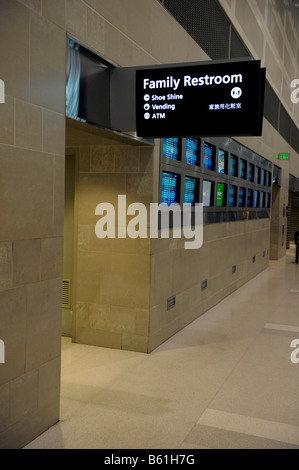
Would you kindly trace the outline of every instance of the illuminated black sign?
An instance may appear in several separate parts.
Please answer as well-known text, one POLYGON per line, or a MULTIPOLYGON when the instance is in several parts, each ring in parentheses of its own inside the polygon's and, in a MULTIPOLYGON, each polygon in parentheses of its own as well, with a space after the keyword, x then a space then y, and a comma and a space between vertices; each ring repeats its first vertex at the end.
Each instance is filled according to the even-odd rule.
POLYGON ((138 137, 181 137, 204 136, 258 136, 262 134, 263 107, 264 100, 265 70, 260 68, 260 61, 242 61, 181 66, 146 69, 136 71, 136 113, 137 133, 138 137))

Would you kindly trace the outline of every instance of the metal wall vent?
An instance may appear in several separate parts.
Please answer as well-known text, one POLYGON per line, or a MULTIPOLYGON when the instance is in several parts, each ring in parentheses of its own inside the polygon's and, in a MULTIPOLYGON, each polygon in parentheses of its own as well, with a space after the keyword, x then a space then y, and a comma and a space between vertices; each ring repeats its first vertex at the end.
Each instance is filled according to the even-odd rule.
POLYGON ((62 297, 62 307, 65 308, 71 308, 71 302, 70 289, 71 281, 69 280, 63 280, 62 297))
POLYGON ((175 307, 176 302, 176 298, 177 297, 173 296, 167 299, 167 310, 171 309, 171 308, 175 307))

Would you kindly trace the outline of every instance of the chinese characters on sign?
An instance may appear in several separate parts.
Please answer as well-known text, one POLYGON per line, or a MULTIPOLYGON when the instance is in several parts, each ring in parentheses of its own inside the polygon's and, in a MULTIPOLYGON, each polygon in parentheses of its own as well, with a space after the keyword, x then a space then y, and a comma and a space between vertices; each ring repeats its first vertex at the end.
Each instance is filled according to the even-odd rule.
POLYGON ((242 107, 242 103, 222 103, 220 104, 210 104, 209 106, 209 110, 213 110, 236 109, 241 109, 242 107))

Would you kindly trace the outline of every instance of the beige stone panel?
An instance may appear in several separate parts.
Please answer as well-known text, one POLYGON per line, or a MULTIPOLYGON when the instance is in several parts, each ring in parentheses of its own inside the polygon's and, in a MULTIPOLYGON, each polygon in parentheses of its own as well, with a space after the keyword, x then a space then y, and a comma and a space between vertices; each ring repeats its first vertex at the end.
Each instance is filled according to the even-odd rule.
MULTIPOLYGON (((150 254, 150 239, 148 235, 146 238, 140 238, 132 239, 127 236, 124 238, 118 238, 118 232, 116 228, 116 238, 111 238, 99 239, 96 235, 95 230, 95 226, 89 226, 89 244, 88 246, 91 252, 117 253, 136 254, 138 253, 143 254, 150 254)), ((85 238, 86 241, 84 249, 87 249, 87 238, 85 238)), ((88 236, 86 232, 85 237, 88 236)), ((80 229, 79 234, 80 236, 80 229)))
POLYGON ((283 77, 282 82, 282 90, 281 97, 280 97, 282 102, 288 109, 289 114, 291 114, 292 119, 293 117, 291 111, 292 110, 291 93, 293 89, 290 86, 292 79, 285 79, 285 77, 283 77))
POLYGON ((121 173, 137 173, 140 169, 140 150, 138 147, 120 146, 115 146, 114 150, 115 160, 115 171, 121 173))
POLYGON ((187 289, 183 292, 183 311, 186 312, 193 309, 200 304, 202 296, 201 284, 200 282, 195 285, 194 286, 187 289))
POLYGON ((1 37, 0 46, 1 68, 1 79, 4 80, 6 89, 5 90, 7 95, 14 96, 21 99, 27 100, 29 96, 29 10, 15 0, 1 0, 0 7, 0 25, 1 37))
POLYGON ((104 36, 104 56, 114 64, 120 66, 132 66, 135 50, 135 43, 131 40, 115 27, 109 23, 105 23, 104 36))
POLYGON ((266 44, 265 61, 265 62, 267 70, 267 76, 271 84, 278 93, 279 94, 280 94, 282 82, 282 71, 280 67, 279 63, 273 53, 268 43, 266 44))
POLYGON ((248 236, 240 235, 231 238, 230 258, 231 266, 235 265, 236 264, 245 257, 246 259, 249 255, 248 250, 248 236))
POLYGON ((60 114, 44 109, 43 110, 43 151, 49 153, 65 156, 65 118, 60 114))
POLYGON ((42 131, 42 109, 39 107, 23 101, 16 100, 15 107, 15 142, 17 146, 38 151, 42 151, 42 142, 43 138, 42 131))
POLYGON ((183 291, 189 287, 197 283, 199 278, 201 278, 202 272, 200 268, 200 254, 199 250, 193 251, 195 250, 182 250, 173 253, 173 261, 172 290, 174 294, 183 291))
POLYGON ((30 101, 35 104, 42 106, 65 115, 65 87, 66 75, 65 71, 66 63, 66 35, 61 29, 46 19, 33 13, 31 16, 30 39, 30 44, 35 46, 30 48, 30 101))
POLYGON ((167 338, 164 336, 162 331, 159 331, 149 337, 148 342, 148 352, 150 353, 153 351, 164 342, 167 338))
POLYGON ((151 337, 156 333, 162 330, 164 324, 163 319, 163 313, 165 309, 165 304, 160 304, 150 308, 149 315, 150 313, 149 332, 149 336, 151 337))
POLYGON ((235 253, 234 247, 230 238, 226 238, 213 243, 211 250, 212 255, 211 258, 210 277, 214 277, 214 275, 225 267, 232 266, 234 259, 234 251, 235 253))
POLYGON ((5 240, 13 239, 15 240, 22 239, 43 238, 52 235, 53 213, 53 159, 40 153, 0 145, 0 160, 1 164, 0 183, 0 205, 5 208, 5 214, 0 212, 0 239, 5 240))
POLYGON ((153 169, 154 161, 154 152, 153 148, 140 148, 140 172, 143 173, 148 173, 153 174, 154 168, 153 169))
MULTIPOLYGON (((266 2, 262 1, 261 3, 261 1, 257 1, 256 3, 259 10, 262 15, 263 19, 265 18, 266 14, 266 6, 267 6, 266 2)), ((232 0, 231 0, 231 4, 232 2, 232 0)), ((255 9, 254 10, 255 12, 255 9)))
POLYGON ((17 286, 36 282, 40 280, 41 271, 40 267, 41 263, 41 242, 38 238, 33 240, 21 240, 13 242, 13 285, 17 286))
POLYGON ((114 305, 120 305, 126 307, 136 307, 147 308, 149 304, 150 286, 150 259, 148 255, 135 254, 110 254, 102 253, 100 256, 100 291, 101 303, 110 303, 114 305))
POLYGON ((268 14, 267 19, 267 26, 272 40, 280 57, 281 60, 283 56, 283 48, 284 42, 282 34, 277 21, 273 10, 268 14))
POLYGON ((91 152, 90 171, 96 173, 115 173, 115 161, 114 150, 112 146, 98 146, 96 147, 91 147, 91 152))
POLYGON ((42 408, 55 406, 59 401, 60 391, 60 379, 61 361, 61 357, 59 356, 46 363, 41 365, 39 369, 38 380, 38 407, 42 408), (48 385, 51 384, 51 386, 48 385))
POLYGON ((85 2, 88 6, 89 7, 95 10, 95 4, 96 0, 85 0, 85 2))
POLYGON ((2 242, 0 245, 0 292, 6 290, 10 289, 12 286, 12 242, 2 242))
POLYGON ((60 338, 61 334, 62 298, 62 278, 43 281, 35 284, 27 285, 27 335, 26 358, 26 370, 30 370, 39 366, 44 363, 53 359, 60 355, 61 342, 60 338))
POLYGON ((26 339, 23 332, 26 331, 26 292, 25 288, 21 287, 22 288, 12 289, 0 293, 0 321, 1 329, 0 338, 5 342, 5 364, 1 364, 0 386, 24 373, 25 369, 26 339))
POLYGON ((178 316, 166 322, 164 317, 165 309, 165 303, 158 308, 156 306, 152 312, 151 318, 151 325, 154 321, 154 317, 153 319, 152 316, 156 317, 158 312, 160 308, 161 321, 157 321, 157 317, 152 329, 150 326, 149 340, 151 343, 152 339, 155 343, 156 339, 154 338, 159 338, 160 344, 171 336, 179 331, 179 320, 178 316), (161 323, 160 325, 159 327, 159 323, 161 323))
MULTIPOLYGON (((299 126, 299 102, 295 104, 294 105, 294 113, 295 121, 297 125, 298 128, 299 126)), ((298 76, 299 78, 299 74, 298 72, 298 76)), ((292 90, 293 92, 293 89, 292 90)), ((298 98, 298 95, 297 96, 298 98)))
POLYGON ((50 238, 41 240, 41 280, 57 278, 62 277, 63 267, 63 237, 56 238, 50 238))
POLYGON ((18 378, 11 382, 10 389, 11 394, 10 397, 10 418, 11 424, 18 422, 22 418, 36 410, 38 406, 38 370, 33 370, 18 378))
POLYGON ((148 337, 146 336, 141 336, 133 334, 124 333, 122 336, 122 349, 126 350, 139 352, 142 353, 147 353, 148 351, 148 337))
POLYGON ((112 333, 105 330, 104 331, 95 329, 86 328, 82 328, 78 327, 76 331, 76 342, 86 344, 116 349, 121 349, 122 343, 122 337, 120 333, 112 333))
POLYGON ((221 271, 219 270, 216 276, 210 279, 209 279, 208 283, 209 295, 214 295, 218 292, 225 288, 233 282, 234 282, 234 276, 232 273, 232 269, 221 267, 221 271))
POLYGON ((103 54, 104 50, 104 33, 105 23, 102 17, 98 15, 95 11, 88 8, 87 11, 87 32, 88 32, 86 40, 87 41, 87 45, 97 52, 103 54))
POLYGON ((6 94, 5 99, 5 103, 1 103, 0 108, 0 143, 12 145, 14 144, 14 100, 6 94))
POLYGON ((209 252, 205 256, 201 256, 199 261, 200 265, 200 275, 198 278, 196 283, 198 282, 201 288, 201 282, 205 280, 205 279, 209 279, 213 274, 214 271, 217 270, 217 266, 218 266, 217 262, 214 262, 213 252, 215 244, 212 241, 209 245, 209 252))
POLYGON ((217 224, 208 224, 204 225, 203 230, 203 237, 204 243, 206 242, 210 242, 226 236, 227 224, 221 223, 217 224))
POLYGON ((72 280, 74 275, 74 269, 76 262, 76 257, 74 249, 75 238, 77 244, 78 234, 78 226, 75 231, 74 225, 75 217, 74 191, 75 183, 75 177, 74 168, 72 168, 72 158, 66 156, 65 165, 66 163, 65 174, 65 182, 64 205, 64 232, 63 273, 64 279, 68 279, 72 280))
POLYGON ((42 0, 18 0, 18 1, 31 9, 35 11, 39 14, 41 14, 41 10, 42 0))
POLYGON ((93 303, 88 306, 88 327, 94 329, 104 330, 111 331, 116 331, 109 327, 109 323, 111 316, 111 309, 109 304, 97 304, 93 303))
POLYGON ((290 55, 287 47, 285 43, 284 50, 284 59, 285 73, 287 73, 289 81, 288 79, 288 81, 289 87, 291 82, 296 76, 296 72, 295 59, 294 61, 293 56, 290 55))
MULTIPOLYGON (((245 257, 249 256, 248 251, 250 244, 248 247, 248 242, 249 244, 251 243, 250 239, 250 235, 246 234, 246 231, 245 234, 241 234, 238 236, 232 237, 230 241, 231 242, 230 247, 230 257, 229 262, 230 260, 231 265, 235 264, 240 260, 241 260, 245 257)), ((229 268, 229 263, 228 266, 229 268)))
POLYGON ((148 204, 152 202, 153 190, 153 182, 152 175, 146 174, 136 173, 138 174, 126 174, 126 191, 127 199, 128 203, 136 202, 140 202, 144 204, 148 204))
POLYGON ((84 146, 82 147, 76 148, 71 151, 70 154, 74 154, 74 158, 78 157, 78 164, 79 172, 90 172, 91 170, 91 147, 88 147, 84 146))
POLYGON ((6 429, 9 425, 10 413, 10 388, 9 384, 4 384, 6 385, 0 386, 0 438, 1 436, 1 432, 6 429))
POLYGON ((8 427, 5 431, 0 434, 0 449, 22 449, 23 447, 45 431, 51 426, 57 422, 59 417, 59 402, 54 407, 36 410, 25 416, 11 426, 8 427))
POLYGON ((52 22, 63 28, 65 27, 65 0, 42 0, 42 15, 52 22))
POLYGON ((66 28, 67 32, 74 36, 77 39, 86 43, 87 37, 87 6, 80 0, 66 0, 66 28))
POLYGON ((295 57, 296 57, 296 44, 298 47, 298 29, 294 28, 294 22, 295 21, 291 20, 290 15, 286 14, 285 23, 285 27, 284 27, 287 38, 288 38, 290 47, 295 57))
POLYGON ((54 219, 53 236, 59 237, 64 235, 64 200, 65 178, 65 157, 61 157, 55 156, 54 159, 54 219))
POLYGON ((46 407, 39 410, 38 423, 39 426, 45 426, 45 429, 49 428, 58 423, 60 418, 60 400, 56 400, 56 403, 51 406, 46 407), (47 422, 47 426, 44 425, 44 422, 47 422))
POLYGON ((252 267, 252 259, 246 259, 239 263, 238 268, 238 269, 240 272, 239 281, 237 282, 242 282, 242 280, 248 276, 252 267))
POLYGON ((228 223, 227 226, 228 224, 227 236, 237 236, 242 234, 246 232, 250 228, 247 228, 246 223, 249 221, 235 221, 237 222, 228 223))
POLYGON ((180 316, 183 314, 184 302, 184 296, 182 291, 181 293, 175 294, 175 306, 169 309, 167 307, 167 299, 164 303, 165 309, 164 316, 164 320, 165 324, 170 324, 177 320, 179 320, 180 316))
MULTIPOLYGON (((265 157, 272 161, 277 158, 277 154, 273 152, 273 148, 279 148, 280 146, 279 140, 280 141, 279 135, 277 132, 268 121, 264 119, 263 128, 263 146, 268 146, 267 150, 266 151, 265 157)), ((260 153, 263 154, 263 152, 260 153)))
POLYGON ((119 174, 101 174, 97 173, 91 174, 81 173, 79 177, 78 194, 78 220, 80 224, 91 225, 95 225, 100 217, 95 215, 95 210, 98 204, 105 202, 113 204, 115 208, 117 208, 118 202, 118 194, 125 194, 125 175, 119 174))
MULTIPOLYGON (((217 300, 215 300, 215 297, 217 296, 209 296, 203 301, 202 305, 203 313, 207 313, 208 315, 208 310, 210 310, 216 303, 217 305, 217 300)), ((221 298, 222 300, 222 295, 221 298)))
POLYGON ((80 302, 80 301, 76 303, 76 311, 75 309, 76 317, 76 326, 78 327, 87 328, 89 325, 89 320, 88 303, 86 302, 80 302))
MULTIPOLYGON (((149 0, 142 0, 142 6, 140 9, 140 3, 135 0, 127 1, 126 28, 123 28, 124 32, 136 43, 140 45, 142 48, 151 53, 150 48, 151 37, 155 34, 156 30, 156 24, 155 20, 153 16, 152 6, 152 2, 149 0)), ((154 56, 156 54, 151 54, 154 56)))
MULTIPOLYGON (((78 250, 81 251, 89 251, 90 247, 90 237, 91 227, 88 225, 79 225, 78 228, 78 250)), ((91 251, 97 251, 92 249, 91 249, 91 251)), ((94 227, 92 227, 92 228, 94 232, 94 227)))
POLYGON ((105 303, 100 301, 100 272, 101 256, 97 254, 93 253, 83 252, 78 252, 77 270, 76 293, 77 298, 77 302, 94 303, 98 304, 105 303))
POLYGON ((158 305, 174 294, 173 289, 173 285, 172 281, 173 275, 173 253, 169 253, 165 253, 153 254, 151 258, 151 298, 150 303, 151 307, 158 305))
POLYGON ((155 65, 159 62, 154 58, 141 47, 140 48, 137 44, 133 43, 132 48, 132 59, 131 66, 151 65, 155 65))
POLYGON ((257 258, 259 250, 255 243, 256 241, 256 234, 254 233, 247 236, 245 236, 245 240, 248 239, 248 242, 245 241, 246 244, 247 242, 247 250, 245 250, 245 253, 251 262, 254 256, 257 258))
POLYGON ((167 307, 167 301, 166 297, 162 303, 150 309, 150 326, 149 330, 150 338, 155 337, 155 335, 163 334, 165 338, 168 337, 174 333, 179 330, 179 321, 183 314, 184 297, 183 293, 176 296, 176 305, 168 310, 167 307))
POLYGON ((143 309, 139 308, 141 309, 134 309, 135 313, 135 334, 144 336, 148 336, 149 332, 149 309, 143 309))
POLYGON ((108 330, 114 332, 131 333, 131 334, 135 332, 135 313, 134 309, 129 309, 131 308, 126 307, 111 305, 110 313, 108 319, 108 330))
POLYGON ((250 41, 258 55, 258 58, 263 59, 263 53, 264 35, 250 7, 250 3, 246 0, 237 0, 235 13, 236 17, 243 29, 246 35, 250 41))
POLYGON ((187 326, 204 313, 203 306, 202 302, 194 305, 191 309, 184 311, 182 315, 180 316, 179 321, 178 329, 180 330, 187 326))
POLYGON ((149 352, 151 352, 159 346, 169 338, 178 332, 178 321, 176 320, 170 325, 168 325, 167 329, 162 329, 150 336, 149 340, 148 351, 149 352))
POLYGON ((87 4, 93 8, 107 21, 115 26, 122 31, 128 31, 127 26, 128 17, 130 14, 130 12, 134 12, 135 10, 132 0, 115 0, 112 2, 108 0, 87 0, 87 4))
POLYGON ((162 238, 161 235, 161 231, 158 232, 158 238, 151 238, 151 253, 154 254, 162 253, 167 252, 171 252, 184 249, 184 243, 183 234, 181 238, 173 238, 173 233, 171 229, 169 233, 169 238, 162 238))

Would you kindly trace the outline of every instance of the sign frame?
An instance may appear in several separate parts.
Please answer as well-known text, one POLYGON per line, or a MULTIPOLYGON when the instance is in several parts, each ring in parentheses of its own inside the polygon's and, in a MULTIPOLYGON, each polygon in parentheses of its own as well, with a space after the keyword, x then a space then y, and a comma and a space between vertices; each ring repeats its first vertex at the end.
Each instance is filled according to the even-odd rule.
POLYGON ((136 129, 138 137, 149 138, 215 136, 258 136, 262 135, 265 81, 266 73, 259 60, 229 60, 225 61, 211 61, 192 64, 177 64, 173 66, 158 66, 151 68, 136 68, 136 129), (239 109, 227 106, 236 104, 236 97, 232 95, 234 88, 239 88, 241 93, 239 109), (215 98, 215 109, 207 109, 207 104, 211 96, 215 98), (193 110, 196 105, 200 105, 200 109, 193 110))

